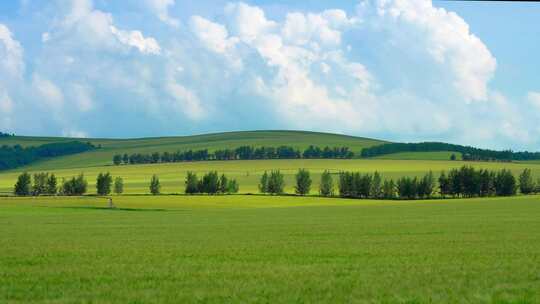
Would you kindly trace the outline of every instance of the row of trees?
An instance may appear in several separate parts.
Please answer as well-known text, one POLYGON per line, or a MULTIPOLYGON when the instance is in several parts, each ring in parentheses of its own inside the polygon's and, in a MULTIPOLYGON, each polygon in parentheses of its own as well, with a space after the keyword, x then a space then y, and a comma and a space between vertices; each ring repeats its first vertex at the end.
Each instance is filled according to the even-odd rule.
POLYGON ((515 152, 511 150, 498 151, 486 149, 481 149, 469 146, 465 146, 438 142, 423 142, 421 143, 389 143, 366 148, 361 151, 361 156, 365 158, 401 152, 426 152, 447 151, 458 152, 462 154, 463 160, 480 161, 494 161, 531 160, 536 160, 540 159, 540 152, 530 152, 526 151, 520 152, 515 152))
MULTIPOLYGON (((26 172, 20 174, 14 187, 14 194, 18 196, 60 195, 73 196, 86 194, 88 187, 88 183, 83 174, 67 179, 63 179, 59 185, 55 175, 44 172, 36 173, 32 176, 26 172)), ((205 193, 208 194, 229 194, 238 193, 239 189, 239 183, 234 179, 230 179, 223 174, 220 177, 217 172, 213 171, 203 175, 200 181, 194 172, 188 172, 185 183, 185 194, 192 194, 205 193)), ((98 195, 103 196, 109 195, 113 192, 121 195, 124 191, 124 180, 120 177, 113 178, 109 172, 105 173, 99 173, 96 179, 96 191, 98 195)), ((158 176, 153 174, 149 186, 150 194, 157 195, 161 193, 161 184, 158 176)))
MULTIPOLYGON (((33 176, 25 172, 25 173, 20 174, 14 187, 14 194, 18 196, 62 195, 73 196, 86 194, 88 187, 88 183, 83 174, 68 179, 64 179, 59 183, 56 176, 47 172, 41 172, 33 174, 33 176)), ((108 195, 111 193, 113 185, 113 180, 110 173, 100 173, 96 180, 96 189, 98 195, 108 195)), ((120 176, 114 179, 114 192, 117 194, 123 194, 123 180, 120 176)))
POLYGON ((229 149, 217 150, 211 153, 207 149, 199 150, 190 150, 182 152, 178 151, 173 153, 167 152, 160 153, 156 152, 148 154, 137 153, 131 154, 118 154, 113 156, 113 162, 115 165, 130 164, 167 163, 172 162, 196 161, 217 160, 241 160, 264 159, 293 159, 304 158, 308 159, 315 158, 325 158, 342 159, 351 158, 355 155, 346 147, 333 147, 335 148, 326 147, 322 148, 314 146, 310 146, 302 152, 299 150, 289 146, 269 147, 262 147, 242 146, 235 149, 229 149))
MULTIPOLYGON (((429 172, 421 177, 402 177, 396 180, 384 180, 378 172, 371 174, 365 174, 357 172, 342 172, 338 174, 337 188, 340 197, 353 198, 388 199, 421 199, 430 198, 438 193, 443 197, 449 196, 456 197, 495 196, 508 196, 517 194, 518 187, 522 194, 528 194, 540 192, 540 180, 535 184, 530 169, 525 169, 520 175, 518 181, 509 170, 491 171, 483 169, 478 170, 464 165, 461 169, 452 169, 448 175, 443 171, 437 182, 433 173, 429 172)), ((269 173, 265 171, 261 177, 258 188, 261 193, 276 194, 284 194, 285 183, 283 174, 277 169, 269 173)), ((312 183, 309 170, 299 169, 295 176, 295 193, 299 195, 310 194, 312 183)), ((318 193, 322 196, 334 196, 334 182, 330 171, 325 171, 321 176, 318 193)))
POLYGON ((16 135, 14 134, 6 133, 4 132, 0 132, 0 138, 11 137, 16 135))
POLYGON ((11 146, 4 145, 0 147, 0 170, 4 170, 11 169, 26 165, 39 160, 46 158, 61 156, 79 153, 91 150, 95 148, 91 143, 87 143, 76 141, 65 142, 45 144, 37 147, 23 147, 19 145, 11 146))
POLYGON ((185 183, 185 194, 197 194, 201 193, 210 194, 233 194, 239 192, 239 186, 238 182, 234 179, 230 179, 223 173, 220 177, 216 171, 212 171, 203 175, 201 179, 198 178, 196 173, 192 172, 187 172, 185 183))
MULTIPOLYGON (((339 197, 354 198, 391 199, 422 199, 432 197, 438 193, 443 197, 449 196, 458 197, 511 196, 519 191, 523 194, 540 193, 540 180, 535 183, 530 169, 525 169, 519 176, 517 180, 509 170, 492 171, 464 166, 459 169, 453 169, 447 173, 443 171, 437 181, 431 171, 421 177, 402 177, 396 180, 384 180, 378 172, 367 174, 356 172, 342 172, 338 173, 337 188, 339 197)), ((22 196, 57 195, 82 195, 86 193, 88 184, 83 174, 62 181, 59 186, 55 175, 44 172, 31 175, 25 172, 19 176, 14 188, 14 194, 22 196)), ((229 194, 238 193, 239 185, 235 179, 230 179, 225 174, 220 175, 215 171, 211 171, 199 178, 195 172, 188 172, 185 181, 185 194, 229 194)), ((285 193, 285 177, 278 169, 262 173, 258 187, 261 193, 280 195, 285 193)), ((117 194, 123 193, 123 179, 119 177, 114 178, 108 173, 100 173, 96 180, 97 195, 108 195, 113 191, 117 194)), ((309 170, 299 169, 295 176, 295 193, 299 195, 306 195, 311 192, 312 180, 309 170)), ((335 187, 332 174, 326 170, 321 176, 318 190, 320 195, 329 197, 335 195, 335 187)), ((161 193, 161 185, 158 176, 153 175, 149 185, 150 193, 156 195, 161 193)))

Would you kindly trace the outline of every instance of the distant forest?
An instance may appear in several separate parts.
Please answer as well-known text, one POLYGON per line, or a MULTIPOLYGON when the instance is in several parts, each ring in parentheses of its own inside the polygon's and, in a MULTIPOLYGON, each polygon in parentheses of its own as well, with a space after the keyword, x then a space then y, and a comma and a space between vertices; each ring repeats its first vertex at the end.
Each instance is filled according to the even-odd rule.
POLYGON ((0 138, 9 137, 15 136, 14 134, 4 133, 5 132, 0 132, 0 138))
POLYGON ((23 147, 19 145, 11 146, 4 145, 0 147, 0 170, 4 170, 11 169, 26 165, 42 159, 80 153, 95 149, 95 146, 90 143, 86 143, 78 141, 74 141, 70 142, 63 142, 46 144, 35 147, 23 147))
POLYGON ((540 160, 540 152, 516 152, 509 150, 499 151, 475 148, 473 147, 437 142, 424 142, 422 143, 391 143, 365 148, 361 152, 361 157, 367 158, 402 152, 432 152, 445 151, 458 152, 462 154, 463 160, 476 161, 501 161, 524 160, 540 160))
POLYGON ((113 162, 115 165, 130 164, 167 163, 172 162, 197 161, 218 160, 243 160, 266 159, 298 159, 302 158, 307 159, 349 159, 354 157, 354 153, 347 147, 327 147, 321 148, 312 145, 302 151, 289 146, 271 147, 262 147, 242 146, 235 149, 227 149, 210 152, 206 149, 200 150, 193 150, 173 152, 156 152, 149 154, 136 153, 130 154, 118 154, 113 157, 113 162))

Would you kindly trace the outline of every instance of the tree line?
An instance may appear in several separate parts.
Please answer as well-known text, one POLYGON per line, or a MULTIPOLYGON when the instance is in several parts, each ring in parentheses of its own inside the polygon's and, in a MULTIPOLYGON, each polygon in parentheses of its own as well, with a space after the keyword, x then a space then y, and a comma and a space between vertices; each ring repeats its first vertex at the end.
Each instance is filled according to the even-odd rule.
POLYGON ((10 137, 14 137, 16 135, 14 134, 7 133, 1 132, 0 132, 0 138, 10 137))
POLYGON ((243 160, 266 159, 300 159, 298 158, 313 159, 319 158, 328 159, 348 159, 354 157, 354 153, 347 147, 328 147, 321 148, 312 145, 302 151, 290 146, 268 147, 261 147, 243 146, 233 149, 223 149, 210 152, 206 149, 171 152, 165 152, 122 154, 117 154, 113 156, 113 163, 116 165, 162 163, 194 161, 223 160, 243 160))
MULTIPOLYGON (((63 179, 59 182, 56 176, 47 172, 41 172, 31 175, 25 172, 18 176, 13 192, 17 196, 32 196, 49 195, 72 196, 80 196, 86 194, 88 190, 88 183, 83 174, 67 179, 63 179)), ((238 193, 239 189, 239 183, 234 179, 228 178, 225 174, 219 175, 215 170, 204 174, 200 180, 194 172, 188 172, 185 181, 185 194, 231 194, 238 193)), ((96 179, 96 193, 101 196, 109 195, 113 192, 118 195, 124 193, 124 180, 120 177, 113 178, 108 171, 107 173, 99 173, 96 179)), ((154 195, 161 195, 161 185, 158 175, 153 175, 149 184, 149 192, 154 195)))
MULTIPOLYGON (((327 169, 322 173, 318 189, 319 195, 328 197, 337 196, 345 198, 374 199, 423 199, 437 197, 469 197, 508 196, 515 195, 519 192, 523 194, 540 193, 540 179, 535 182, 530 169, 525 169, 516 179, 510 171, 505 169, 494 171, 464 166, 459 169, 452 169, 447 173, 443 170, 437 180, 431 171, 420 177, 401 177, 396 180, 383 178, 378 172, 372 173, 365 173, 344 171, 337 174, 337 179, 334 183, 334 177, 327 169)), ((59 183, 55 175, 44 172, 33 174, 23 173, 19 176, 14 188, 14 194, 19 196, 60 195, 82 195, 86 193, 88 184, 83 174, 68 179, 64 179, 59 183)), ((205 173, 200 179, 195 172, 188 172, 185 179, 185 193, 190 195, 197 194, 233 194, 239 192, 239 185, 237 181, 215 171, 205 173)), ((285 194, 285 177, 279 170, 272 170, 261 175, 258 186, 260 192, 264 194, 281 195, 285 194)), ((97 195, 108 195, 112 192, 119 194, 123 193, 123 180, 120 176, 113 179, 110 173, 100 173, 96 180, 97 195)), ((306 195, 310 194, 313 182, 309 171, 305 169, 299 169, 295 176, 295 195, 306 195)), ((151 194, 157 195, 161 193, 161 184, 158 176, 153 174, 149 186, 149 190, 151 194)))
POLYGON ((473 147, 439 142, 424 142, 420 143, 389 143, 366 148, 362 149, 361 154, 360 152, 361 157, 366 158, 402 152, 432 152, 445 151, 458 152, 463 155, 463 160, 476 161, 501 161, 524 160, 536 160, 540 159, 540 152, 530 152, 526 151, 520 152, 515 152, 511 150, 498 151, 486 149, 482 149, 473 147))
MULTIPOLYGON (((337 174, 337 186, 334 182, 332 174, 326 170, 321 176, 319 187, 319 195, 330 197, 335 195, 335 187, 337 187, 339 197, 348 198, 375 199, 422 199, 433 198, 438 194, 443 198, 447 196, 460 197, 509 196, 517 194, 518 189, 523 194, 540 193, 540 180, 534 182, 531 169, 525 169, 519 176, 517 180, 509 170, 492 171, 484 169, 478 170, 468 166, 464 166, 459 169, 452 169, 447 175, 443 170, 437 180, 431 171, 419 178, 405 176, 396 180, 383 178, 378 172, 372 174, 366 173, 344 171, 337 174)), ((261 176, 258 187, 261 193, 277 195, 285 194, 285 183, 283 174, 278 170, 273 170, 269 173, 265 171, 261 176)), ((295 193, 299 195, 307 195, 311 192, 312 181, 309 170, 299 169, 295 176, 295 193)))
POLYGON ((95 149, 95 146, 88 142, 73 141, 69 142, 62 142, 45 144, 35 147, 23 147, 19 145, 10 146, 4 145, 0 147, 0 170, 4 170, 11 169, 30 164, 31 163, 46 158, 62 156, 84 152, 95 149))

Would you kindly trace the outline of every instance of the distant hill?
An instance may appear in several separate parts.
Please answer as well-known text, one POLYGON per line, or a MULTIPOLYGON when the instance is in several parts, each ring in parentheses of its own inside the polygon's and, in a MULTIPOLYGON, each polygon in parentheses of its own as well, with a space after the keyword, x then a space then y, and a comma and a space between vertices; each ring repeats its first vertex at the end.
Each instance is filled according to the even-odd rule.
POLYGON ((41 145, 51 143, 79 140, 91 143, 102 148, 78 154, 53 158, 32 164, 29 168, 33 170, 48 170, 66 168, 78 168, 107 165, 111 163, 112 158, 115 154, 132 153, 170 152, 194 149, 207 149, 211 151, 220 149, 235 148, 243 145, 276 147, 282 145, 291 146, 302 150, 311 145, 322 147, 328 146, 333 147, 348 147, 357 154, 364 148, 382 144, 387 142, 380 140, 351 136, 327 133, 299 131, 245 131, 241 132, 232 132, 187 136, 128 139, 110 139, 88 138, 82 139, 59 137, 39 137, 13 136, 0 138, 0 145, 20 145, 24 147, 41 145))

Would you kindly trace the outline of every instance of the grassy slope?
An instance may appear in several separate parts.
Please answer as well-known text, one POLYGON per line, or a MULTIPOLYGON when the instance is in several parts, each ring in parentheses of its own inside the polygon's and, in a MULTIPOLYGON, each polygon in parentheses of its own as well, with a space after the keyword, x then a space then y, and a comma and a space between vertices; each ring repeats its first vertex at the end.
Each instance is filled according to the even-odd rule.
MULTIPOLYGON (((265 160, 243 161, 221 161, 141 165, 113 166, 52 170, 59 177, 71 177, 83 172, 90 183, 89 189, 91 193, 95 192, 94 181, 99 172, 110 172, 114 176, 124 177, 126 193, 148 193, 148 184, 152 174, 156 174, 160 177, 163 193, 182 193, 185 176, 187 171, 193 171, 200 174, 213 170, 223 173, 238 180, 240 184, 240 192, 245 193, 258 193, 257 185, 261 175, 265 170, 280 169, 285 176, 287 192, 293 193, 294 175, 299 168, 309 169, 312 175, 313 183, 312 191, 316 194, 321 172, 327 169, 334 173, 346 170, 372 173, 378 170, 385 178, 396 178, 402 176, 417 176, 422 175, 431 170, 436 174, 443 170, 451 168, 458 168, 464 165, 470 165, 480 168, 488 168, 494 170, 505 168, 512 170, 516 176, 525 168, 531 168, 535 177, 540 177, 540 164, 480 162, 407 160, 366 160, 362 159, 344 160, 300 160, 265 160)), ((19 171, 0 173, 0 192, 11 192, 19 171)))
POLYGON ((458 160, 462 159, 461 153, 448 151, 440 151, 436 152, 405 152, 388 154, 375 157, 375 159, 379 159, 402 160, 440 160, 445 161, 450 160, 451 155, 454 154, 458 160))
MULTIPOLYGON (((244 132, 234 132, 178 137, 146 138, 138 139, 82 139, 98 145, 102 145, 102 149, 81 154, 57 158, 33 164, 27 170, 41 169, 46 170, 68 168, 80 168, 104 165, 112 163, 113 154, 125 153, 174 152, 179 150, 196 149, 207 149, 211 151, 216 149, 233 148, 244 145, 263 146, 272 146, 287 145, 302 149, 312 144, 319 146, 346 146, 357 152, 366 147, 381 143, 382 141, 371 139, 335 134, 298 131, 248 131, 244 132)), ((6 144, 10 145, 17 144, 28 146, 60 141, 73 140, 64 138, 26 137, 0 138, 0 145, 6 144)))
POLYGON ((525 197, 413 202, 358 201, 352 200, 279 197, 228 196, 222 197, 125 197, 114 199, 118 206, 129 209, 111 211, 96 208, 106 205, 104 201, 88 198, 0 198, 0 272, 0 302, 27 303, 37 302, 58 303, 129 303, 195 303, 361 303, 538 303, 540 286, 540 246, 539 197, 525 197))

